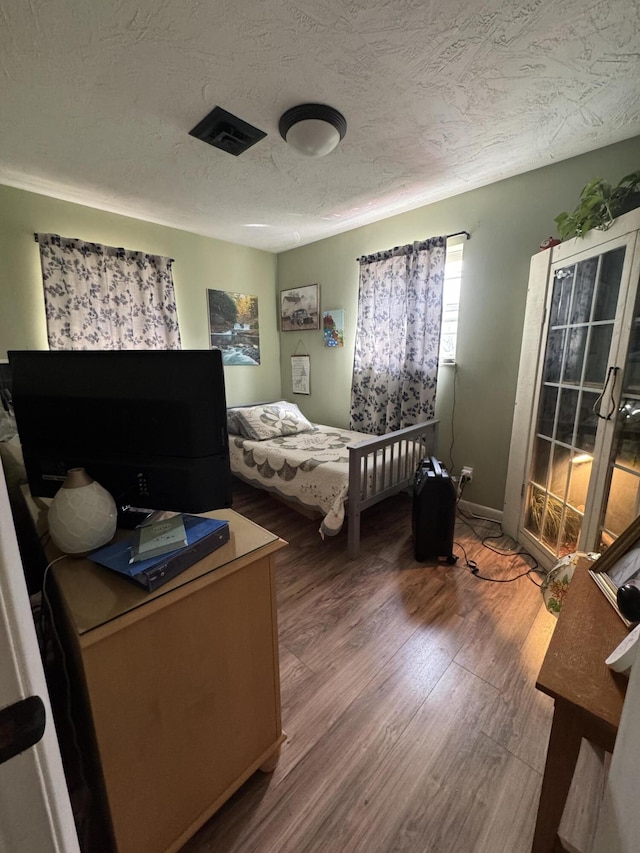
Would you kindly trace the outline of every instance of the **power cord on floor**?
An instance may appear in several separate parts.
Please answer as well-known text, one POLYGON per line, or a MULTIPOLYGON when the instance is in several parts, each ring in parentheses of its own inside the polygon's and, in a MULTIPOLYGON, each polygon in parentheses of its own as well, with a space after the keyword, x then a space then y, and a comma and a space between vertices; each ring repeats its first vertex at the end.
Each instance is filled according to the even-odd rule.
POLYGON ((460 498, 466 482, 461 482, 461 487, 456 507, 459 517, 471 530, 483 547, 503 557, 512 557, 519 556, 523 558, 532 560, 533 564, 526 571, 509 578, 495 578, 481 575, 479 567, 475 560, 469 560, 464 548, 458 541, 454 542, 462 550, 465 560, 464 564, 474 576, 481 580, 497 583, 509 583, 526 576, 537 588, 543 585, 534 579, 535 575, 540 574, 546 575, 545 571, 541 568, 533 555, 518 546, 518 549, 508 548, 500 549, 488 544, 487 541, 507 538, 502 529, 501 522, 495 519, 464 512, 459 505, 460 498), (501 533, 497 534, 482 535, 468 519, 488 522, 498 526, 501 533))
POLYGON ((531 568, 519 574, 509 578, 495 578, 482 575, 476 562, 468 559, 464 546, 459 542, 455 540, 455 544, 462 550, 465 560, 464 564, 474 576, 481 580, 496 583, 511 583, 523 577, 528 577, 536 586, 541 587, 541 584, 534 580, 533 577, 537 570, 535 568, 531 568))

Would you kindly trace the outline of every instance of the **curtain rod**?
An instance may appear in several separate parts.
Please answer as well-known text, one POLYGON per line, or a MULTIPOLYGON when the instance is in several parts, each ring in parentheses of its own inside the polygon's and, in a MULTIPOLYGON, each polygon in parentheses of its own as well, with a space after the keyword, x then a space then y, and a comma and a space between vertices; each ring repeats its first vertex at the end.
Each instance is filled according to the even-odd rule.
MULTIPOLYGON (((122 247, 118 247, 106 246, 107 249, 116 249, 117 251, 128 252, 138 255, 143 255, 146 257, 166 257, 164 256, 157 255, 139 250, 133 250, 122 247)), ((95 243, 94 241, 86 241, 79 238, 60 238, 63 239, 69 239, 81 243, 90 243, 93 245, 101 246, 102 244, 95 243)), ((34 239, 36 243, 39 243, 38 235, 37 231, 34 235, 34 239)), ((172 264, 175 263, 175 259, 167 257, 166 260, 172 264)), ((58 234, 53 236, 59 236, 58 234)))
MULTIPOLYGON (((471 237, 471 234, 465 230, 460 231, 452 233, 445 235, 445 239, 452 238, 458 236, 465 236, 468 241, 471 237)), ((35 242, 38 242, 38 234, 34 233, 35 242)))
MULTIPOLYGON (((471 239, 471 234, 465 230, 460 231, 444 235, 444 239, 447 240, 454 237, 465 235, 467 240, 471 239)), ((359 262, 368 256, 357 257, 355 260, 359 262)), ((372 253, 375 255, 381 253, 372 253)), ((394 248, 400 248, 399 246, 394 248)))

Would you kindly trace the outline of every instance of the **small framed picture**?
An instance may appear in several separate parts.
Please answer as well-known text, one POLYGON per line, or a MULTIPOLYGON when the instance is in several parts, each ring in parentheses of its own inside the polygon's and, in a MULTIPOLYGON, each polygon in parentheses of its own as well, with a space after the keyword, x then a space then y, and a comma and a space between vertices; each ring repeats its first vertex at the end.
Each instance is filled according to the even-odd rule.
POLYGON ((614 608, 624 623, 630 628, 633 623, 624 617, 619 609, 617 601, 617 593, 619 588, 630 582, 637 582, 640 588, 640 515, 622 533, 594 564, 593 568, 589 569, 590 574, 614 608))
POLYGON ((332 309, 323 312, 323 338, 324 346, 331 347, 344 347, 344 309, 332 309))
POLYGON ((281 291, 280 298, 281 331, 293 331, 316 330, 320 329, 319 318, 319 284, 314 284, 281 291))
POLYGON ((292 394, 310 394, 310 357, 307 355, 295 355, 291 357, 292 373, 292 394))

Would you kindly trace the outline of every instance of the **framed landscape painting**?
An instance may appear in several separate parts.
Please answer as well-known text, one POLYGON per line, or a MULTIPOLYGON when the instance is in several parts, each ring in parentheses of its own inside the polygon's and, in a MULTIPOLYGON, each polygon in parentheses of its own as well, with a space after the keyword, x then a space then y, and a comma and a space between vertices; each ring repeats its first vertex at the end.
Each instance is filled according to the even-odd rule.
POLYGON ((255 296, 218 290, 207 289, 210 349, 218 348, 222 351, 224 365, 242 365, 255 366, 260 365, 260 354, 258 298, 255 296))
POLYGON ((289 331, 318 330, 320 328, 319 321, 319 288, 317 284, 280 291, 281 331, 289 331))

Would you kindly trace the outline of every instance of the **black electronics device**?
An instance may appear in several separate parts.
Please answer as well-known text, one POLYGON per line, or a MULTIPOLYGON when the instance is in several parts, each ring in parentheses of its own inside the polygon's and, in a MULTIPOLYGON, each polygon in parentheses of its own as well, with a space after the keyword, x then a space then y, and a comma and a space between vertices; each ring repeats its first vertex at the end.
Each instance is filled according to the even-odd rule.
POLYGON ((231 506, 232 496, 226 420, 226 400, 222 358, 220 350, 122 350, 118 351, 10 351, 13 404, 30 490, 34 496, 54 497, 70 468, 82 467, 113 495, 121 514, 118 526, 128 526, 127 507, 197 513, 231 506))
POLYGON ((412 528, 415 558, 419 562, 431 560, 445 561, 453 565, 458 559, 453 553, 453 543, 455 523, 456 489, 444 466, 433 456, 421 461, 414 476, 413 489, 412 528))

